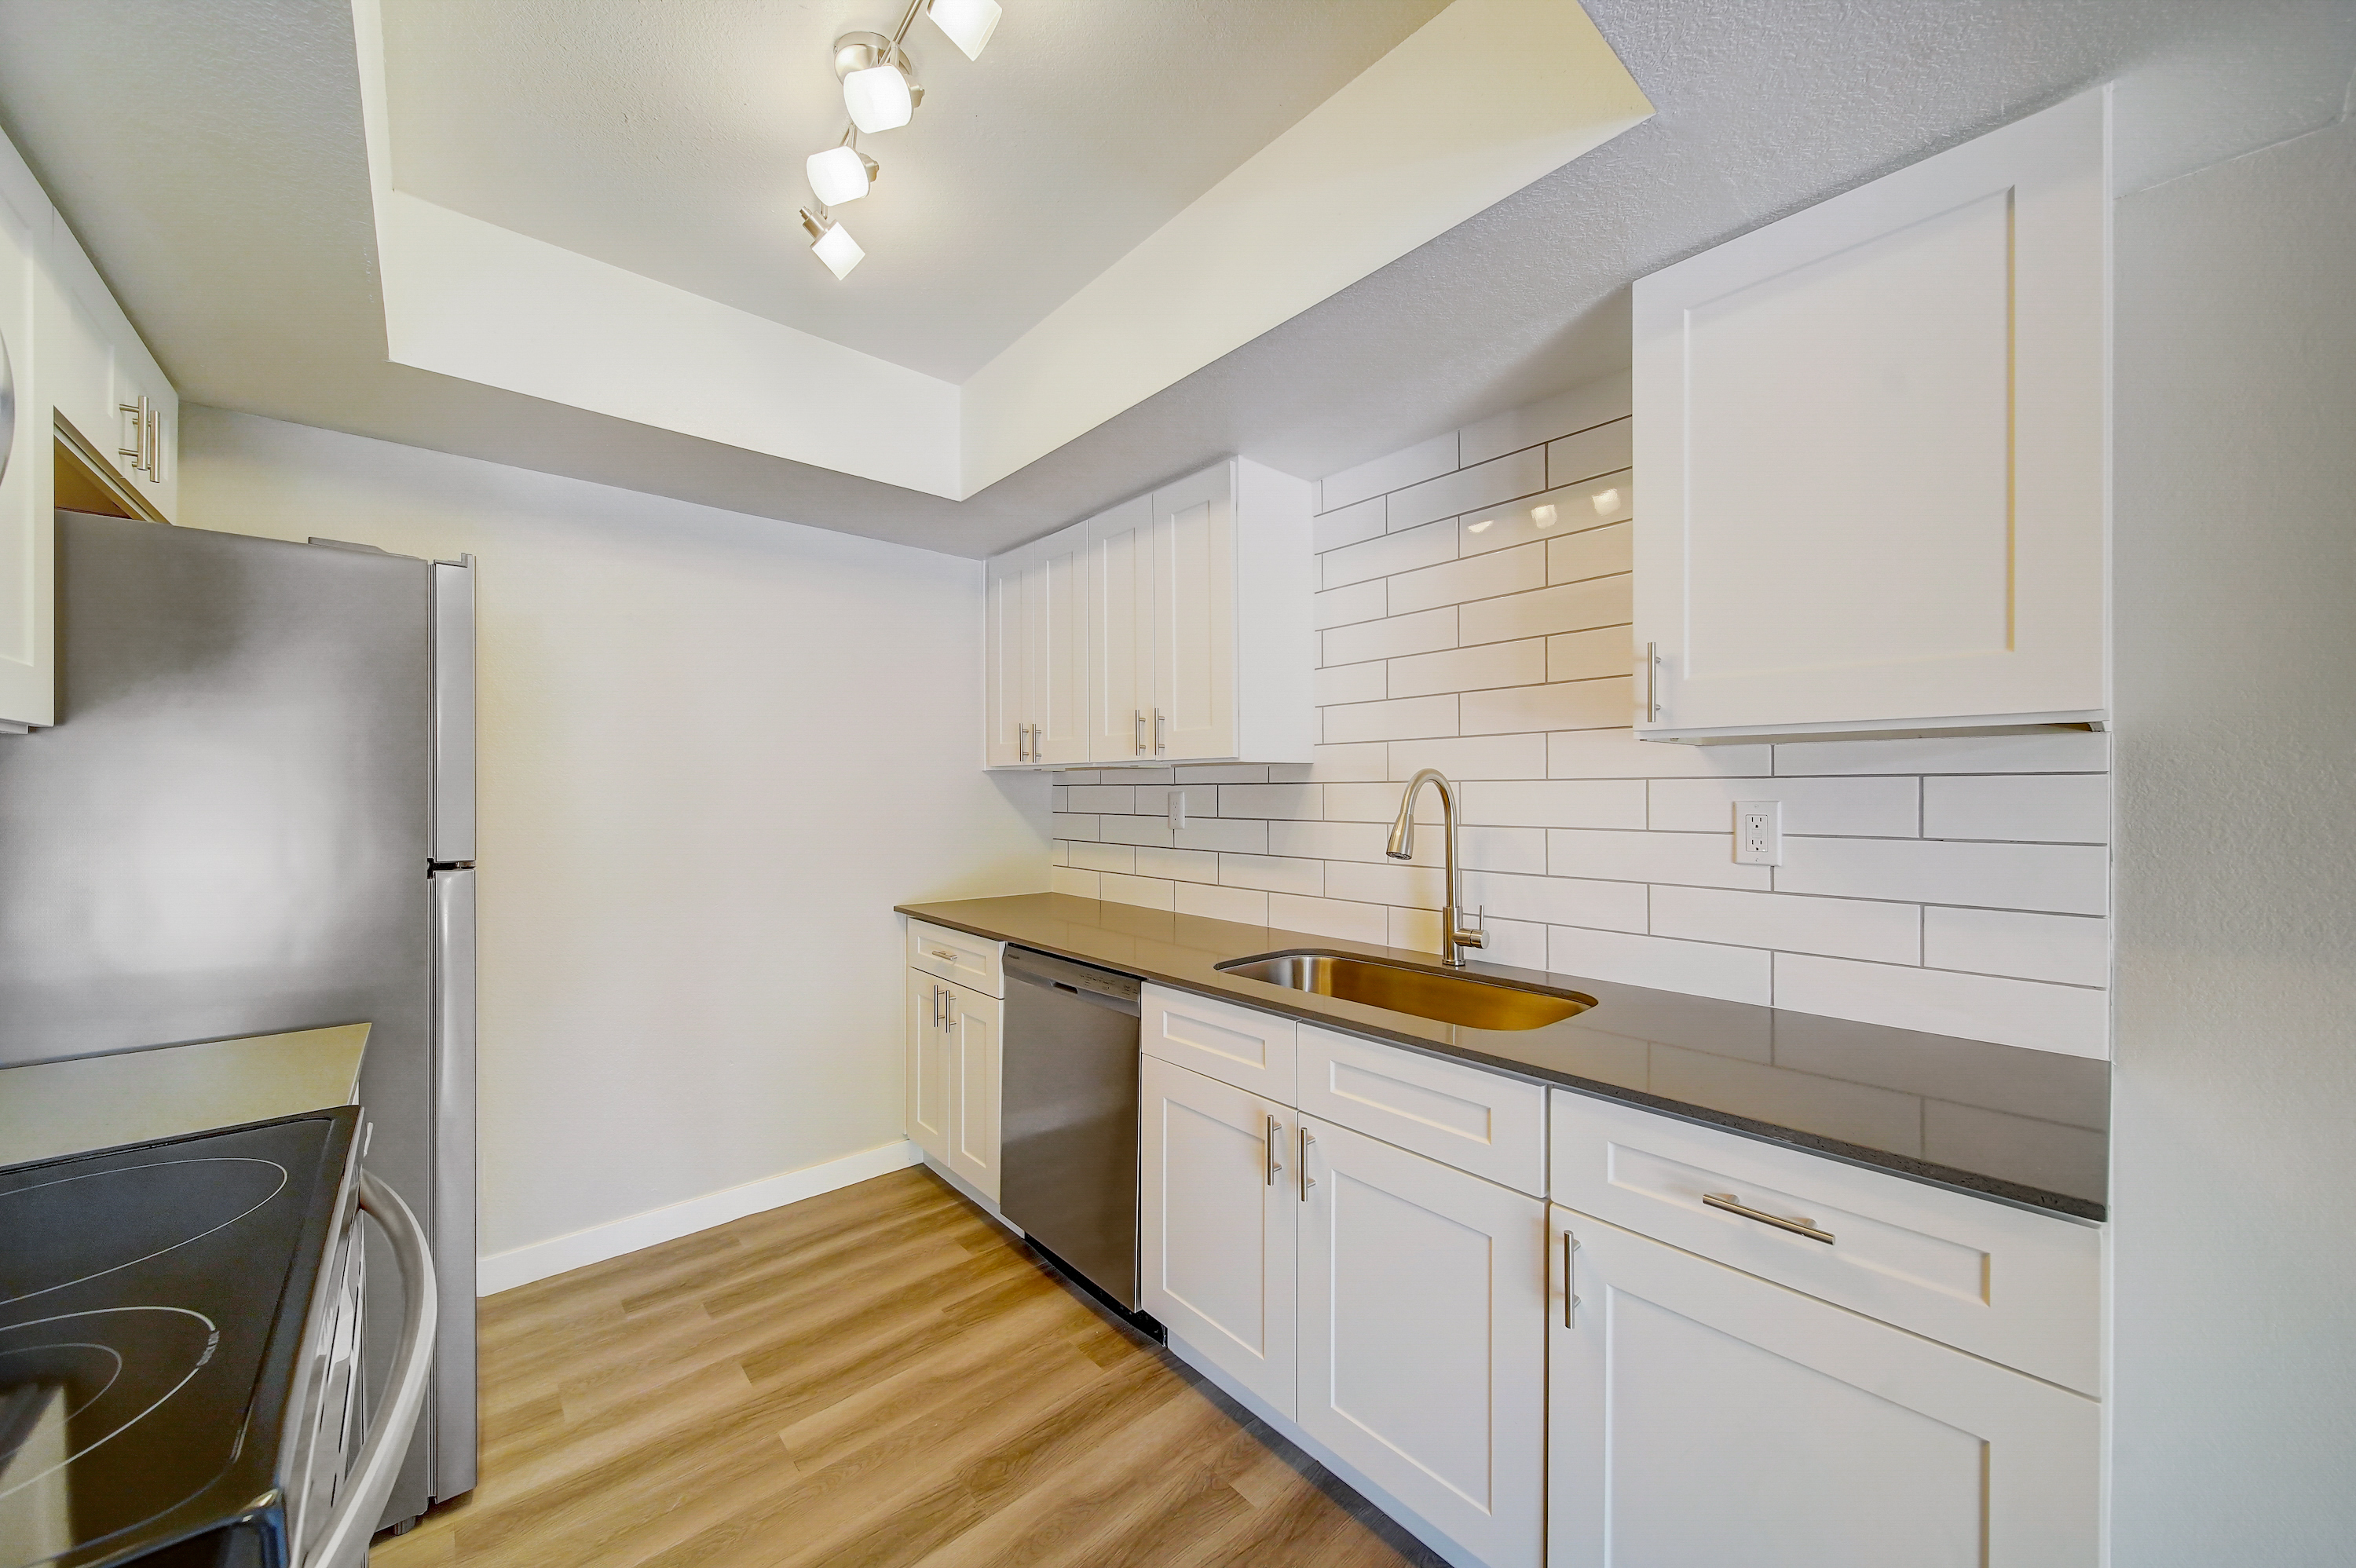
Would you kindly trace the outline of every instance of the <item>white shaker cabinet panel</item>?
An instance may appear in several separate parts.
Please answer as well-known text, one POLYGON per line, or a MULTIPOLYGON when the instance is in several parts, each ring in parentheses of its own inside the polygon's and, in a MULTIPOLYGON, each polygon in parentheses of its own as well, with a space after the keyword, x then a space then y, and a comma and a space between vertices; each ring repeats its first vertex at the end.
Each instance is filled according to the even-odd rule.
POLYGON ((39 326, 46 404, 136 509, 167 522, 177 516, 178 397, 62 219, 53 214, 47 240, 39 326))
POLYGON ((1221 758, 1237 755, 1236 523, 1232 472, 1223 464, 1154 493, 1151 537, 1154 669, 1149 740, 1157 759, 1221 758))
POLYGON ((944 1014, 944 1048, 950 1082, 948 1167, 994 1204, 999 1195, 1001 1167, 1001 1003, 998 999, 962 987, 951 986, 944 1014))
POLYGON ((2097 91, 2043 112, 1639 280, 1634 289, 1635 464, 1648 494, 1634 524, 1638 734, 1665 740, 2027 727, 2105 719, 2109 264, 2106 93, 2097 91))
POLYGON ((2100 1407, 2093 1401, 1568 1210, 1555 1209, 1550 1225, 1557 1284, 1549 1317, 1548 1568, 2093 1568, 2097 1560, 2100 1407))
POLYGON ((1540 1198, 1547 1195, 1547 1090, 1535 1083, 1301 1023, 1297 1028, 1295 1101, 1302 1110, 1540 1198))
POLYGON ((1090 647, 1089 656, 1090 759, 1101 763, 1146 763, 1151 758, 1154 657, 1152 582, 1154 499, 1148 494, 1116 507, 1086 523, 1090 647))
POLYGON ((1288 1109, 1172 1063, 1149 1057, 1141 1061, 1141 1308, 1163 1323, 1192 1356, 1205 1360, 1283 1416, 1291 1416, 1295 1400, 1297 1185, 1293 1169, 1300 1125, 1288 1109))
POLYGON ((1031 688, 1032 639, 1024 603, 1024 571, 1032 558, 1031 546, 991 559, 986 565, 985 650, 986 767, 1014 767, 1029 765, 1028 703, 1031 688))
POLYGON ((1288 1106, 1294 1104, 1297 1025, 1292 1019, 1198 995, 1148 984, 1141 994, 1141 1047, 1145 1055, 1159 1057, 1288 1106))
POLYGON ((1545 1203, 1332 1124, 1303 1116, 1299 1425, 1492 1568, 1539 1568, 1544 1550, 1544 1450, 1547 1288, 1545 1203))
POLYGON ((1028 713, 1031 763, 1055 766, 1084 765, 1089 759, 1088 708, 1089 629, 1087 587, 1087 541, 1084 524, 1065 529, 1033 545, 1034 557, 1025 574, 1025 612, 1033 645, 1028 713))
POLYGON ((0 394, 11 412, 0 421, 0 744, 9 744, 6 735, 54 721, 54 586, 52 483, 45 393, 37 374, 35 352, 41 250, 49 216, 47 204, 27 173, 8 155, 0 170, 0 394))
POLYGON ((907 971, 905 1129, 910 1140, 944 1168, 949 1164, 952 1115, 950 1103, 951 1073, 945 1019, 955 987, 920 971, 907 971))

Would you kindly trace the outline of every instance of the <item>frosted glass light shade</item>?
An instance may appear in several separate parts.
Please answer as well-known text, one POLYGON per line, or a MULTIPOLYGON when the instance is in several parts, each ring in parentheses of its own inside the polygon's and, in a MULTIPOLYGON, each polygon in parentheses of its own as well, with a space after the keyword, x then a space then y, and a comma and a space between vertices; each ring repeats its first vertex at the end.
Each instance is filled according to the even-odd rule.
POLYGON ((990 40, 1003 14, 998 0, 931 0, 926 12, 937 27, 970 59, 977 59, 990 40))
POLYGON ((864 251, 840 223, 829 223, 812 242, 812 251, 839 280, 845 278, 864 258, 864 251))
POLYGON ((847 145, 840 145, 810 155, 806 161, 806 173, 810 188, 820 203, 830 208, 863 197, 871 189, 871 181, 864 162, 856 150, 847 145))
POLYGON ((861 133, 873 133, 906 125, 912 116, 914 104, 908 77, 894 65, 882 64, 850 72, 841 80, 847 112, 861 133))

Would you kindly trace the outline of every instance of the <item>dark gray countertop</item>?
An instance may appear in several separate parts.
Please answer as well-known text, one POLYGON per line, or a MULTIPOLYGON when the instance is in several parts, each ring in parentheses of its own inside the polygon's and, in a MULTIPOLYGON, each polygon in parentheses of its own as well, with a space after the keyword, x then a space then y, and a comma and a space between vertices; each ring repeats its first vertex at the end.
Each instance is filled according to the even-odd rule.
POLYGON ((2109 1064, 2098 1061, 1478 962, 1467 972, 1587 993, 1598 1005, 1564 1022, 1521 1032, 1446 1025, 1220 973, 1217 963, 1288 947, 1351 953, 1432 966, 1432 955, 1044 893, 896 907, 915 918, 1130 973, 1151 981, 1647 1108, 1954 1189, 2089 1221, 2105 1218, 2109 1064))

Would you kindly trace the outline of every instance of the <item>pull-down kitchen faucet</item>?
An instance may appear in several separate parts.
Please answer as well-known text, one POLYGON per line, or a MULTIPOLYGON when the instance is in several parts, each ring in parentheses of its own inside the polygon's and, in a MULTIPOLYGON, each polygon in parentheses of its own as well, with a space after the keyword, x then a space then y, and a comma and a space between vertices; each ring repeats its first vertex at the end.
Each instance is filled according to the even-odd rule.
POLYGON ((1460 949, 1486 947, 1485 925, 1466 930, 1460 926, 1461 894, 1456 811, 1452 788, 1443 773, 1429 767, 1418 773, 1408 784, 1385 851, 1391 859, 1408 860, 1413 855, 1414 809, 1421 787, 1428 783, 1438 790, 1442 810, 1445 842, 1445 904, 1442 913, 1442 962, 1449 966, 1463 966, 1468 963, 1460 949))

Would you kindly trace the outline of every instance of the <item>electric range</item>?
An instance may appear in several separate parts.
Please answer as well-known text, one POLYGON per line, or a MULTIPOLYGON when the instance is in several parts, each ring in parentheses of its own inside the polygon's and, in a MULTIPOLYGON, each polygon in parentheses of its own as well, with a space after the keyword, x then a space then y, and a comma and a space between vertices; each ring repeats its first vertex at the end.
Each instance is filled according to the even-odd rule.
POLYGON ((352 1219, 359 1109, 340 1108, 0 1169, 0 1567, 284 1568, 304 1561, 302 1546, 326 1515, 365 1423, 357 1375, 359 1249, 352 1219))

